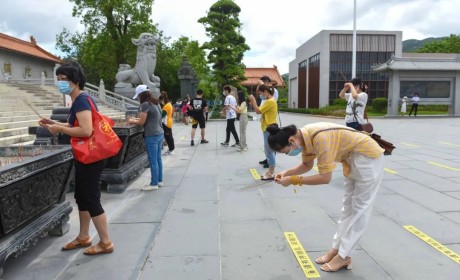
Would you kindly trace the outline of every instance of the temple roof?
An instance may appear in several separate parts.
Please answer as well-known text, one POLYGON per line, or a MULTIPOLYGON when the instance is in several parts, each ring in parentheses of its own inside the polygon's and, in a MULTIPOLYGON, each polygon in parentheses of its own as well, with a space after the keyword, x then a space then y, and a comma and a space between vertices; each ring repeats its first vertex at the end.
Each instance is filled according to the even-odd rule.
POLYGON ((0 49, 4 49, 9 51, 23 54, 50 61, 60 63, 62 59, 50 53, 38 46, 34 37, 30 36, 31 41, 29 42, 12 37, 2 33, 0 33, 0 49))
POLYGON ((272 68, 261 68, 263 67, 255 68, 251 68, 249 67, 244 69, 246 80, 241 84, 244 86, 256 86, 262 76, 268 76, 271 80, 272 82, 275 81, 277 82, 277 87, 284 87, 285 85, 284 81, 281 76, 278 70, 277 66, 274 65, 272 68))
POLYGON ((378 65, 372 66, 372 69, 377 72, 392 70, 401 70, 424 71, 428 70, 433 71, 460 71, 460 54, 419 54, 419 56, 416 54, 411 54, 405 57, 398 57, 392 56, 387 62, 378 65))

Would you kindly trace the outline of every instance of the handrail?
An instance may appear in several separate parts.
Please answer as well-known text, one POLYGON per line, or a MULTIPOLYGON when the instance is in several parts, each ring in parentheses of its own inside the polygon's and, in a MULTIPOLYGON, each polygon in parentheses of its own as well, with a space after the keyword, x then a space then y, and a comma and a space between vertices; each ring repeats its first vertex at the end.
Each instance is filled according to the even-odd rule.
POLYGON ((86 83, 85 90, 94 98, 104 103, 110 107, 123 111, 127 110, 128 106, 134 106, 138 107, 140 102, 123 96, 108 90, 104 90, 104 92, 101 97, 101 95, 98 87, 90 83, 86 83))

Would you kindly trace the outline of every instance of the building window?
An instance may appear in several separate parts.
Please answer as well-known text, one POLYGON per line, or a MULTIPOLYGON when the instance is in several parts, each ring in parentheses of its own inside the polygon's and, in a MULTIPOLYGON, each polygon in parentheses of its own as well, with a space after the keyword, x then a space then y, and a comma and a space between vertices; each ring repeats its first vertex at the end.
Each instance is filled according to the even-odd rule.
POLYGON ((405 96, 410 97, 416 92, 418 93, 420 98, 449 98, 451 90, 451 81, 410 81, 400 81, 400 96, 401 98, 405 96))
POLYGON ((3 71, 2 71, 5 76, 6 74, 10 76, 12 75, 12 66, 10 62, 5 62, 3 65, 3 71))

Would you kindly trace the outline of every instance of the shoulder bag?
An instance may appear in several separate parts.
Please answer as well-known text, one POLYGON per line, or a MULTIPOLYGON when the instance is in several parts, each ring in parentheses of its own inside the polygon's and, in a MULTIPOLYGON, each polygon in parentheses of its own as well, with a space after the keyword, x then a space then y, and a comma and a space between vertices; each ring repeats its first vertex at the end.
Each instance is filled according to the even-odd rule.
MULTIPOLYGON (((75 159, 81 163, 88 164, 96 162, 116 155, 119 151, 123 144, 116 134, 113 130, 114 121, 98 112, 95 108, 91 98, 87 96, 89 102, 91 106, 93 132, 91 136, 82 138, 71 137, 71 144, 75 159)), ((78 126, 78 119, 76 119, 74 125, 74 126, 78 126)))

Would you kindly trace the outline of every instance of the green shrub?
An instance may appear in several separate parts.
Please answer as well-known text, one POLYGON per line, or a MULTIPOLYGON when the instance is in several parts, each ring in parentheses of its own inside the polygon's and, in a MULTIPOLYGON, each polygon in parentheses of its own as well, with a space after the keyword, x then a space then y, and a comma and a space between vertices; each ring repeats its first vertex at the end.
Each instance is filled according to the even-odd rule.
POLYGON ((375 98, 372 102, 372 106, 375 111, 378 112, 382 112, 386 110, 387 108, 387 104, 388 102, 386 98, 375 98))
POLYGON ((334 99, 333 102, 333 106, 341 106, 345 107, 347 105, 347 101, 345 99, 341 98, 336 98, 338 99, 334 99))

